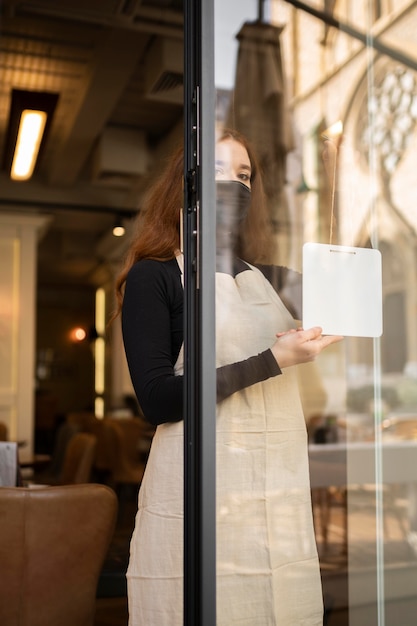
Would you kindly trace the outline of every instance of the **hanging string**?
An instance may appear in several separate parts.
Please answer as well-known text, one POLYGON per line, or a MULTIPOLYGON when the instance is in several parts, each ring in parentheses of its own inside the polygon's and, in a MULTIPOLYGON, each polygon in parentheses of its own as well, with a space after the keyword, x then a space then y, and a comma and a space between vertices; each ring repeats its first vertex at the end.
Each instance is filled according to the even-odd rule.
POLYGON ((333 241, 333 234, 335 218, 335 209, 336 187, 338 160, 338 147, 339 137, 335 140, 330 136, 323 134, 322 138, 327 144, 328 159, 330 166, 327 171, 330 179, 330 195, 331 199, 329 245, 332 245, 333 241))
POLYGON ((331 208, 330 223, 329 244, 332 245, 333 241, 333 233, 334 221, 335 207, 336 185, 337 168, 338 158, 338 147, 336 144, 335 149, 335 153, 333 167, 331 189, 331 208))

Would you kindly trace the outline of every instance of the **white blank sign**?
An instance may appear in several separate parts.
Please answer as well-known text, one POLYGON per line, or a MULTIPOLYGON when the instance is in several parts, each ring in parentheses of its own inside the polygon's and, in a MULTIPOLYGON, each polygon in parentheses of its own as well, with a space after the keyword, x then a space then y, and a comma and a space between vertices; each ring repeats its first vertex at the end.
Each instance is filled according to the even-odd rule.
POLYGON ((305 329, 315 326, 322 326, 323 334, 364 337, 379 337, 382 333, 382 264, 380 250, 316 243, 306 243, 303 247, 303 325, 305 329))

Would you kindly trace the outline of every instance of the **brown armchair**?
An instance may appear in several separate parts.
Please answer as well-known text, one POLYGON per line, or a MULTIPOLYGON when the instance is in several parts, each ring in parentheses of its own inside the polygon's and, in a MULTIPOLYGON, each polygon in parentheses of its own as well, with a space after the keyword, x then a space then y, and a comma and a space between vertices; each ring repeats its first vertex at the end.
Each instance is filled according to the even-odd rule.
POLYGON ((115 493, 107 486, 95 484, 85 484, 34 489, 28 488, 0 488, 0 625, 5 626, 93 626, 95 614, 95 601, 97 585, 103 563, 113 536, 117 513, 117 499, 115 493))

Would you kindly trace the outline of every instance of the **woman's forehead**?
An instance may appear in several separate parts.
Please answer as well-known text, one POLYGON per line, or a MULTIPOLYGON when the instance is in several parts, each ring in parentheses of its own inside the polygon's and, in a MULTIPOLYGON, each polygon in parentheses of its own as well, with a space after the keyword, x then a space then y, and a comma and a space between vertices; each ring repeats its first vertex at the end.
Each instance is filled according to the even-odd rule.
POLYGON ((250 160, 246 148, 242 144, 231 138, 227 138, 217 143, 215 153, 216 161, 231 162, 236 162, 240 164, 247 164, 250 168, 250 160))

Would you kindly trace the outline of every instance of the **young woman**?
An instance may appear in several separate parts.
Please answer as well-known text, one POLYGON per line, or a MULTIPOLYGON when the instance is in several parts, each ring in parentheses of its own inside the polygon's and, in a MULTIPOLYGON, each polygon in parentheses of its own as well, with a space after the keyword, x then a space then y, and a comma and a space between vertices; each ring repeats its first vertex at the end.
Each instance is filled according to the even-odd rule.
MULTIPOLYGON (((321 336, 321 328, 299 329, 274 288, 254 263, 267 261, 269 230, 261 180, 253 152, 243 136, 227 130, 216 143, 217 230, 216 317, 217 407, 216 423, 217 443, 217 622, 218 626, 322 625, 322 601, 320 575, 313 529, 308 469, 306 429, 297 387, 295 365, 313 360, 321 350, 341 338, 321 336)), ((145 213, 117 284, 125 348, 133 385, 145 417, 157 427, 140 493, 127 576, 130 626, 181 626, 183 617, 183 365, 182 358, 183 322, 182 256, 179 249, 179 225, 182 196, 183 153, 178 151, 150 193, 145 213)))

